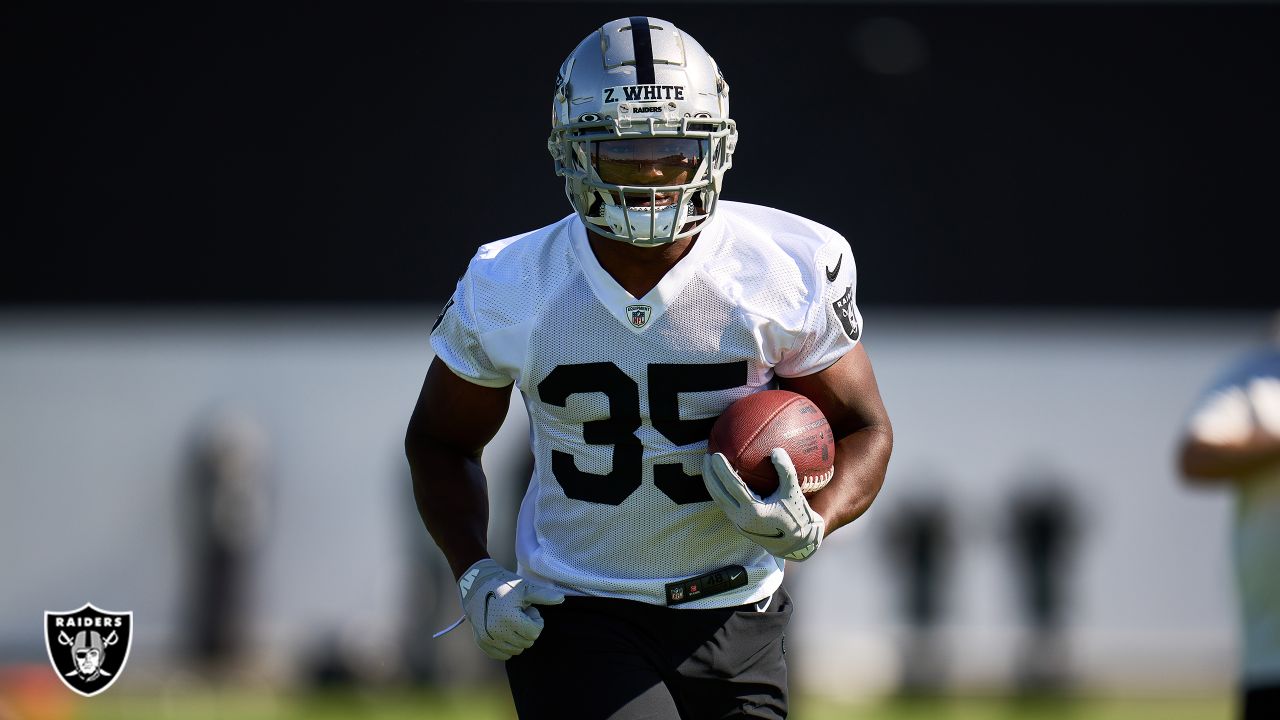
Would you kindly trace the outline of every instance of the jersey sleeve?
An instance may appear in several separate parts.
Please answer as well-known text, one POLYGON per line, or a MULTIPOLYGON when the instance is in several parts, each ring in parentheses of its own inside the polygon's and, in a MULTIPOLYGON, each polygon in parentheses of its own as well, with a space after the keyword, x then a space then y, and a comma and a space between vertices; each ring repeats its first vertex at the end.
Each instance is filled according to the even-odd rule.
POLYGON ((430 343, 437 357, 457 375, 473 383, 488 387, 502 387, 512 383, 513 379, 495 367, 485 349, 482 340, 482 333, 474 311, 471 273, 474 269, 474 264, 459 281, 454 294, 445 305, 431 332, 430 343))
POLYGON ((833 232, 815 255, 810 303, 802 330, 774 370, 781 377, 800 377, 818 372, 832 365, 859 342, 863 329, 862 318, 856 304, 856 268, 850 247, 843 237, 833 232))

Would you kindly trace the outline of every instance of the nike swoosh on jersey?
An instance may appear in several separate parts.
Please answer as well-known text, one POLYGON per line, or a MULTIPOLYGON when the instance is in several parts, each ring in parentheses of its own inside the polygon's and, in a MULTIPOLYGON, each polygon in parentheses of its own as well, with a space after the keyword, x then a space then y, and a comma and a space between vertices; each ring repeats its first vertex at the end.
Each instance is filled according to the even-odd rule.
POLYGON ((843 254, 841 254, 834 269, 824 267, 828 281, 833 282, 835 281, 839 273, 843 259, 843 254))
POLYGON ((752 535, 767 538, 774 539, 783 537, 784 534, 783 531, 775 529, 775 534, 769 534, 757 533, 747 530, 743 529, 743 532, 752 535))
POLYGON ((454 299, 450 298, 439 314, 430 331, 433 332, 438 328, 448 311, 454 304, 454 299))

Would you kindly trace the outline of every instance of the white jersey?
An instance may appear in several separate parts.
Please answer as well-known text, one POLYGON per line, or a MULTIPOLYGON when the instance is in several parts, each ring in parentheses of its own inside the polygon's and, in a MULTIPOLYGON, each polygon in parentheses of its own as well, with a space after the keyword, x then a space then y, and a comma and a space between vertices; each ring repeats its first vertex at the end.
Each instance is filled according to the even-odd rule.
POLYGON ((517 518, 518 574, 576 594, 614 597, 666 605, 668 584, 739 565, 747 571, 747 585, 678 605, 683 608, 728 607, 768 598, 781 583, 783 562, 741 535, 707 494, 699 473, 712 423, 733 401, 776 385, 775 378, 810 375, 831 365, 858 343, 862 321, 854 302, 855 269, 849 246, 838 233, 806 219, 760 206, 720 201, 714 217, 685 256, 643 298, 632 297, 598 263, 576 214, 534 232, 481 246, 431 335, 436 355, 459 376, 482 386, 501 387, 512 383, 521 391, 529 414, 535 470, 517 518))
MULTIPOLYGON (((1243 677, 1246 685, 1274 685, 1280 682, 1280 463, 1274 463, 1236 480, 1237 494, 1234 548, 1241 609, 1243 652, 1243 677)), ((1206 441, 1219 443, 1242 442, 1257 430, 1280 438, 1280 349, 1273 349, 1248 356, 1224 373, 1204 395, 1192 415, 1189 430, 1192 435, 1206 441)))

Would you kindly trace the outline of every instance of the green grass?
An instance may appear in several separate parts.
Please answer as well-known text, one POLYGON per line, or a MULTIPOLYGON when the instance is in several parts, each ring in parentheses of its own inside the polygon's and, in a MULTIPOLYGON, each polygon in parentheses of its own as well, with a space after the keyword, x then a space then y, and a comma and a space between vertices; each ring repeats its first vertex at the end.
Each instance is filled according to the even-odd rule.
MULTIPOLYGON (((67 712, 19 714, 17 720, 215 720, 347 720, 358 717, 379 720, 513 720, 515 716, 504 685, 465 691, 370 691, 300 695, 237 691, 176 691, 170 695, 147 695, 109 692, 93 699, 75 700, 62 708, 67 712)), ((1022 700, 998 697, 954 697, 881 700, 853 703, 801 696, 793 701, 792 719, 803 720, 1089 720, 1231 720, 1235 701, 1228 697, 1159 699, 1123 698, 1049 698, 1022 700)))
POLYGON ((186 693, 174 698, 127 696, 93 698, 81 704, 81 711, 73 720, 347 720, 355 718, 374 720, 512 720, 516 716, 505 687, 496 687, 491 690, 473 690, 466 692, 412 692, 396 691, 330 692, 298 695, 257 693, 186 693))
POLYGON ((1092 698, 1086 697, 1021 699, 1004 697, 942 697, 932 698, 886 700, 854 705, 812 698, 799 698, 793 704, 792 716, 798 720, 832 720, 850 718, 863 720, 1233 720, 1234 703, 1229 697, 1197 698, 1092 698))

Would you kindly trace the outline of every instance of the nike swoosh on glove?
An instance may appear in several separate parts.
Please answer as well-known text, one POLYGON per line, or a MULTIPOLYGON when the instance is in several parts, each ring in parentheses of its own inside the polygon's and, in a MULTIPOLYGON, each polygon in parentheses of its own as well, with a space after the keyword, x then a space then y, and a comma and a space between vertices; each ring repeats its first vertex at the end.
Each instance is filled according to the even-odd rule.
POLYGON ((549 605, 564 602, 564 594, 553 588, 529 582, 490 559, 486 558, 476 562, 462 576, 459 581, 464 613, 472 625, 475 642, 485 654, 494 659, 507 660, 531 646, 543 630, 544 622, 535 604, 549 605))
POLYGON ((722 453, 710 453, 704 457, 702 477, 708 492, 736 527, 746 536, 774 556, 799 561, 807 559, 819 548, 825 532, 825 520, 812 509, 801 491, 794 465, 783 448, 775 448, 770 457, 779 476, 779 487, 771 496, 762 498, 747 486, 722 453))

